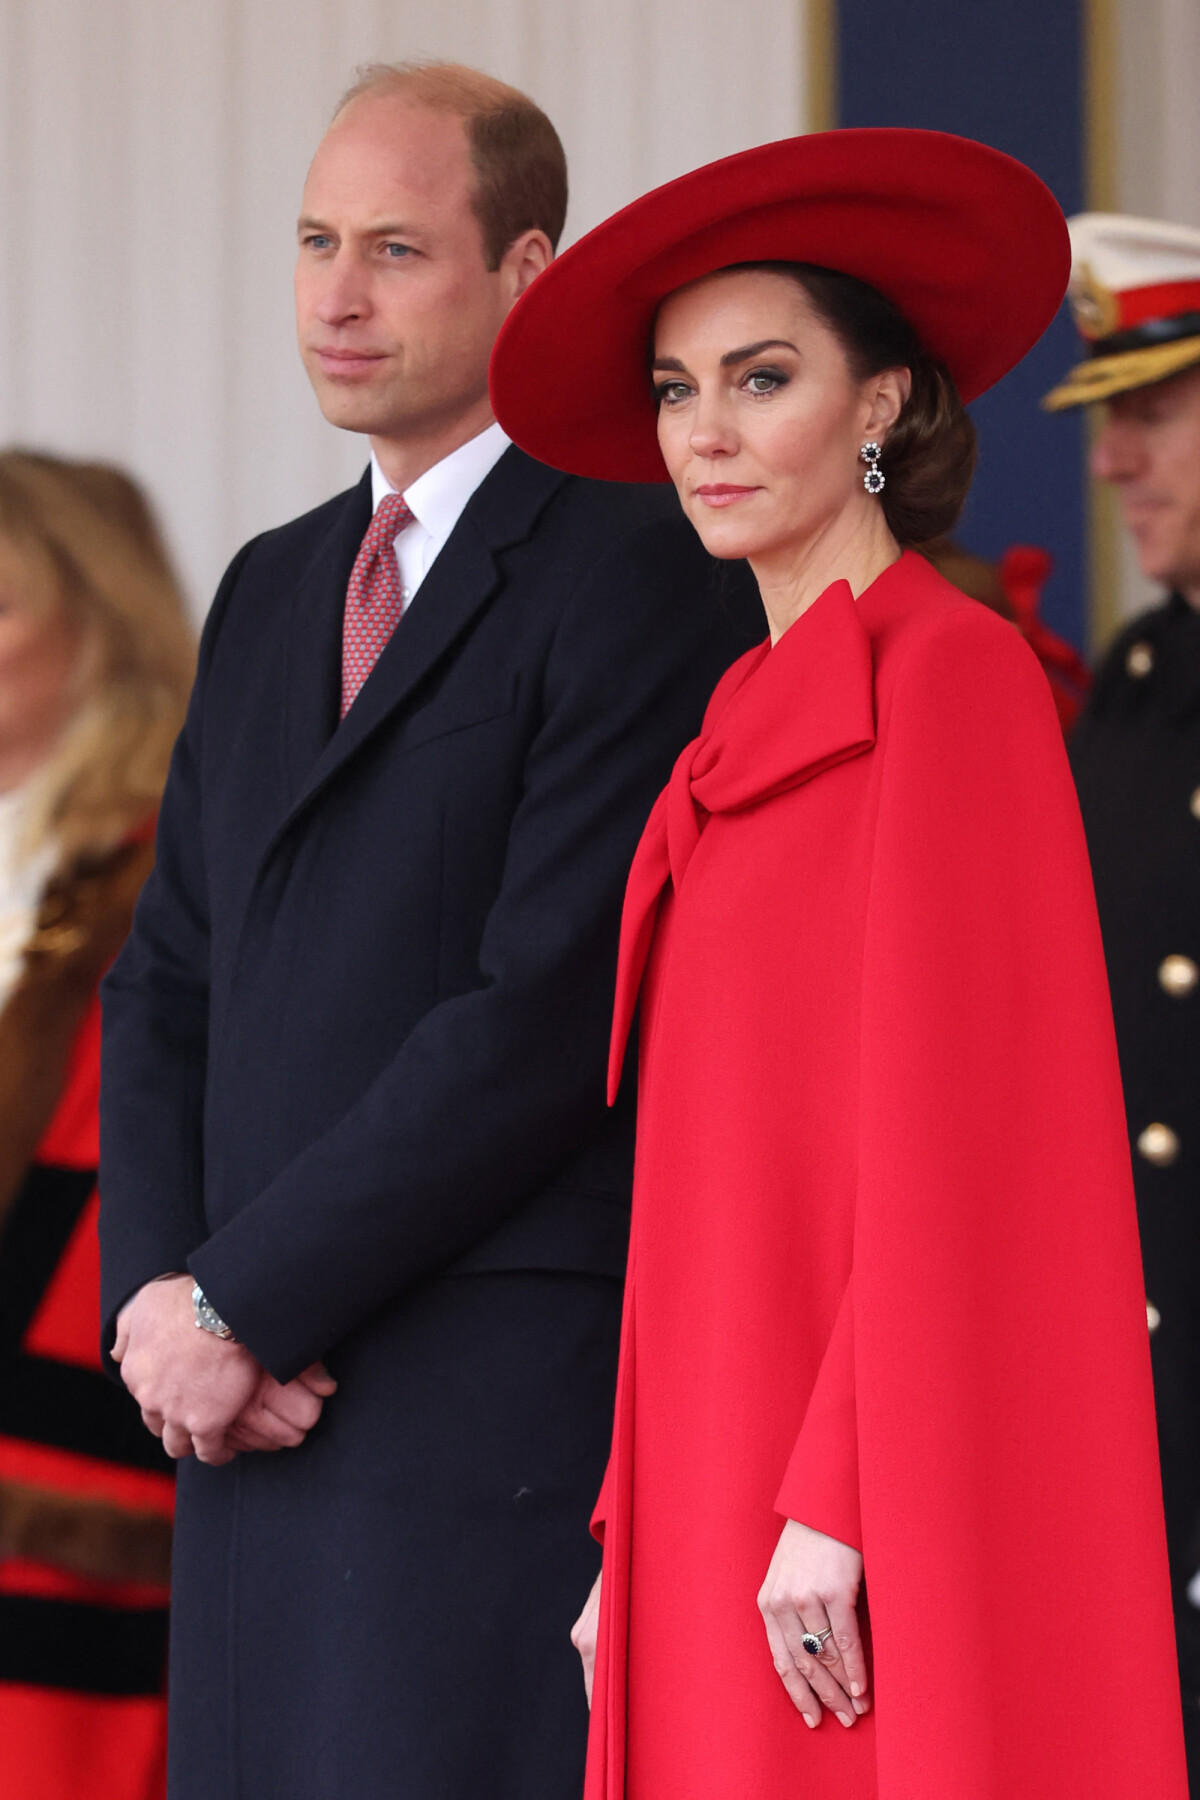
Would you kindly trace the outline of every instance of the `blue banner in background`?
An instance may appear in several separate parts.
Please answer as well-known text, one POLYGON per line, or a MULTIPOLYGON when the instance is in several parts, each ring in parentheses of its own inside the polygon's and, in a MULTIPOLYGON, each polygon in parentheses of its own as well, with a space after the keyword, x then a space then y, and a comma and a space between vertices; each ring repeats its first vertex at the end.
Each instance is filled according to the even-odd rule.
MULTIPOLYGON (((1002 6, 979 0, 837 0, 834 117, 843 126, 906 126, 944 130, 971 137, 1018 157, 1042 176, 1068 215, 1084 210, 1085 81, 1084 0, 1006 0, 1002 6)), ((1086 643, 1086 482, 1082 413, 1047 415, 1038 401, 1079 356, 1079 343, 1065 308, 1050 330, 1020 366, 971 408, 979 433, 979 466, 968 508, 955 536, 970 549, 994 562, 1011 543, 1032 543, 1052 552, 1056 566, 1044 594, 1042 612, 1046 624, 1081 648, 1086 643)))

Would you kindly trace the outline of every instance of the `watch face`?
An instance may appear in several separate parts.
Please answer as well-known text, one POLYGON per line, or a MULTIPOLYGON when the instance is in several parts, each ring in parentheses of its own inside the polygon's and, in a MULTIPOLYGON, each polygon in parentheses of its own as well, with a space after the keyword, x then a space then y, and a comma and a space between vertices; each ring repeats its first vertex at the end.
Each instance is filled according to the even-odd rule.
POLYGON ((215 1335, 225 1338, 231 1338, 233 1333, 207 1299, 198 1284, 193 1289, 193 1304, 197 1326, 215 1335))

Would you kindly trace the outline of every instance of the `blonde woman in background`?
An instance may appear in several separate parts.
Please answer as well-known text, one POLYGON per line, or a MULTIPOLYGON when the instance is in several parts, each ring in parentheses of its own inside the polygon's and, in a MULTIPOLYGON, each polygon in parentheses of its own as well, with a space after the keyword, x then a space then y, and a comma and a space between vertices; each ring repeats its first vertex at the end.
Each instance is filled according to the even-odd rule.
POLYGON ((137 894, 153 860, 153 820, 192 678, 193 643, 174 576, 147 502, 118 470, 13 450, 0 453, 0 1746, 0 1800, 148 1800, 165 1789, 165 1653, 172 1497, 171 1467, 131 1400, 100 1373, 96 1183, 99 1067, 98 981, 127 934, 137 894))

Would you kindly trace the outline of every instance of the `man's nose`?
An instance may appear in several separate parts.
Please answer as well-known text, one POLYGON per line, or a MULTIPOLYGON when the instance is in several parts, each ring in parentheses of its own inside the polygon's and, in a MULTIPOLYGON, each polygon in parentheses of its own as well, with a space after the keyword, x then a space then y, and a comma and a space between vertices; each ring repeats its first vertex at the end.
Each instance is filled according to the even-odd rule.
POLYGON ((322 288, 315 311, 322 324, 335 325, 364 317, 370 309, 367 287, 363 272, 356 258, 347 250, 339 250, 332 263, 327 266, 328 279, 322 288))
POLYGON ((1093 444, 1090 460, 1092 473, 1096 478, 1115 483, 1133 479, 1140 473, 1145 461, 1145 448, 1140 430, 1133 422, 1120 420, 1109 415, 1105 419, 1093 444))

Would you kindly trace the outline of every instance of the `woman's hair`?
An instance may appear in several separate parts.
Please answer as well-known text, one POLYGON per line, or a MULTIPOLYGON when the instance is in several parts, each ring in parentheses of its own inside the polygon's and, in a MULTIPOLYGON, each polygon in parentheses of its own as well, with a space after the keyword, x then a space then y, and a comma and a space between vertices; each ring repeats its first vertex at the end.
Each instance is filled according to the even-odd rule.
POLYGON ((840 341, 855 380, 864 380, 889 368, 909 368, 912 389, 884 443, 880 466, 886 482, 880 501, 890 530, 901 545, 918 545, 946 535, 956 523, 967 495, 976 463, 975 429, 947 369, 924 349, 911 325, 895 305, 874 288, 852 276, 816 265, 780 261, 743 265, 792 277, 803 289, 816 313, 840 341))
POLYGON ((454 115, 463 119, 476 181, 471 203, 481 228, 487 267, 495 271, 510 245, 528 229, 542 229, 556 249, 565 222, 568 194, 566 156, 557 132, 546 114, 524 93, 492 77, 461 65, 437 61, 367 64, 339 102, 335 114, 363 95, 392 94, 412 105, 454 115))
POLYGON ((59 845, 62 866, 103 857, 152 816, 159 803, 173 743, 181 726, 194 668, 194 641, 175 576, 149 505, 135 482, 114 468, 13 449, 0 452, 0 553, 4 576, 48 617, 62 615, 78 634, 79 648, 69 720, 50 759, 37 775, 25 849, 32 851, 50 839, 59 845))

